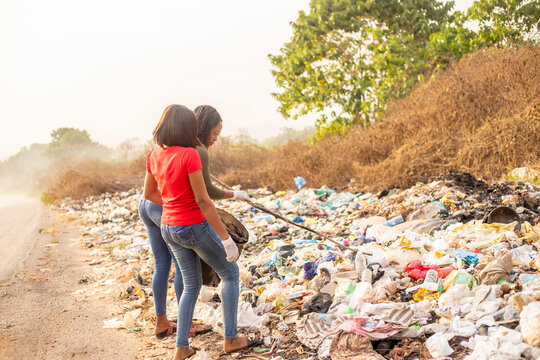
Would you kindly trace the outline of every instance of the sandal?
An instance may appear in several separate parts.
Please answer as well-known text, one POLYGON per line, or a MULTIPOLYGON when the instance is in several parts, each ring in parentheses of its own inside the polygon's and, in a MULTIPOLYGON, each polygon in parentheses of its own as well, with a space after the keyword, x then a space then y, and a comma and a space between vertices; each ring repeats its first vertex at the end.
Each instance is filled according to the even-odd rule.
POLYGON ((248 340, 247 348, 258 346, 263 344, 264 342, 262 338, 260 337, 257 338, 252 340, 248 340))
POLYGON ((176 333, 176 323, 175 326, 170 326, 165 330, 159 333, 156 333, 155 335, 157 339, 161 340, 172 334, 176 333))
POLYGON ((224 351, 224 352, 229 353, 235 352, 236 351, 245 349, 261 345, 263 344, 263 340, 261 337, 257 337, 256 339, 250 340, 246 338, 247 342, 247 345, 244 347, 235 349, 227 352, 228 351, 224 351))
POLYGON ((212 331, 212 326, 197 321, 193 321, 191 325, 190 334, 189 332, 189 337, 192 337, 196 335, 203 334, 207 333, 212 331))
MULTIPOLYGON (((192 322, 189 337, 192 337, 198 334, 204 334, 212 331, 212 327, 201 322, 194 321, 196 322, 192 322)), ((176 323, 171 322, 169 327, 165 330, 159 333, 155 334, 157 339, 161 340, 175 333, 176 333, 177 327, 176 323)))

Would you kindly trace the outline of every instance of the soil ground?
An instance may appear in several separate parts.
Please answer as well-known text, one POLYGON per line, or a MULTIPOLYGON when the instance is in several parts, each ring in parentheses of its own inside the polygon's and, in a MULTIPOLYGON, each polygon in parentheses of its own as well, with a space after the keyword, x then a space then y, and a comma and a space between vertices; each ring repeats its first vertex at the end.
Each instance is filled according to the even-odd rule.
POLYGON ((11 282, 0 287, 0 359, 142 359, 141 353, 143 345, 137 338, 123 331, 103 328, 103 320, 111 317, 111 305, 98 298, 91 302, 79 302, 73 293, 85 285, 79 285, 79 281, 90 268, 81 248, 77 246, 76 241, 79 235, 76 229, 66 224, 55 222, 51 214, 46 212, 40 221, 39 231, 33 234, 35 241, 24 263, 11 282))

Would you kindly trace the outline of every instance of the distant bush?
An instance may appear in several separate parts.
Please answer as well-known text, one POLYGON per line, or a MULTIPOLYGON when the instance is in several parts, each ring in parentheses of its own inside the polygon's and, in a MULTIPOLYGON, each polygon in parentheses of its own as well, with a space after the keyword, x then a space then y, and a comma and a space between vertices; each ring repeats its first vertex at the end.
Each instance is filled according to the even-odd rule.
POLYGON ((0 191, 7 193, 24 193, 28 195, 37 195, 42 193, 42 201, 48 203, 56 201, 67 196, 78 198, 107 191, 115 191, 143 184, 145 155, 149 148, 148 144, 135 139, 130 139, 123 142, 115 149, 108 148, 92 140, 87 131, 68 127, 62 127, 52 131, 50 143, 44 144, 35 143, 27 147, 23 147, 20 151, 5 161, 0 163, 0 191))
POLYGON ((41 200, 46 203, 56 202, 68 197, 75 199, 80 199, 91 195, 95 195, 107 192, 124 191, 143 184, 145 172, 145 157, 140 157, 131 161, 104 161, 89 158, 67 163, 56 162, 49 170, 50 179, 47 185, 47 190, 43 192, 41 200))

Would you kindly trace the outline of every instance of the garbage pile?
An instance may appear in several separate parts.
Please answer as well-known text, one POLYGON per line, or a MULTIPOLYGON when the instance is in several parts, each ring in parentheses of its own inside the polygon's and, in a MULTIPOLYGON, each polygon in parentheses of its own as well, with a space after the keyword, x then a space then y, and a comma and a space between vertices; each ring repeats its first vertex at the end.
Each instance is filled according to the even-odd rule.
MULTIPOLYGON (((452 172, 439 180, 402 190, 387 190, 376 193, 337 192, 326 187, 311 189, 297 178, 298 191, 276 191, 269 188, 249 191, 255 202, 298 223, 330 236, 348 249, 340 248, 318 236, 281 221, 243 202, 225 200, 216 202, 217 206, 235 215, 249 231, 249 239, 239 260, 241 289, 238 324, 247 334, 260 334, 264 339, 264 346, 244 351, 269 359, 412 359, 416 358, 499 359, 538 359, 540 353, 540 188, 525 182, 487 184, 467 174, 452 172)), ((103 326, 141 333, 148 343, 149 357, 164 355, 163 349, 173 349, 174 339, 164 343, 152 338, 154 313, 150 282, 153 270, 153 261, 144 227, 136 212, 141 189, 66 202, 56 209, 76 219, 85 229, 80 241, 90 250, 94 272, 79 281, 88 285, 77 293, 82 297, 109 297, 118 301, 112 316, 103 326)), ((220 356, 219 336, 222 332, 222 317, 218 288, 203 287, 195 311, 195 318, 213 326, 213 333, 193 337, 193 343, 203 349, 196 358, 216 358, 220 356)), ((176 300, 171 286, 168 301, 169 318, 176 317, 176 300)))

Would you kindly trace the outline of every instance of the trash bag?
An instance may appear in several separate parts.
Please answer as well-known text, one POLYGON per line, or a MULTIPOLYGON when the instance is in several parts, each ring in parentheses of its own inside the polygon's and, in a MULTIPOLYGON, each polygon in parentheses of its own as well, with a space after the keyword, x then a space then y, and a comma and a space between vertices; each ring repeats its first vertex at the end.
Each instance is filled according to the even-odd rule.
POLYGON ((481 284, 488 285, 498 284, 501 280, 509 281, 510 280, 509 276, 513 269, 512 256, 509 252, 503 256, 496 258, 492 261, 488 263, 486 267, 478 273, 478 278, 481 284))
POLYGON ((303 303, 302 307, 302 311, 305 313, 317 312, 318 313, 327 313, 328 309, 332 304, 332 296, 326 293, 319 293, 309 298, 303 303))
POLYGON ((286 244, 288 245, 284 245, 278 248, 277 252, 279 256, 285 259, 290 257, 294 255, 295 253, 295 245, 293 244, 286 244))
MULTIPOLYGON (((227 229, 230 236, 236 243, 240 254, 241 254, 245 243, 249 240, 249 233, 245 227, 234 216, 222 209, 216 208, 221 220, 227 229)), ((201 259, 201 269, 203 281, 203 285, 213 287, 217 287, 220 282, 220 279, 216 272, 205 262, 201 259)))

